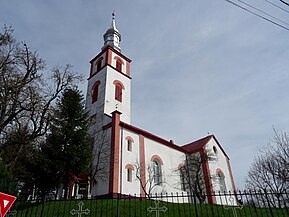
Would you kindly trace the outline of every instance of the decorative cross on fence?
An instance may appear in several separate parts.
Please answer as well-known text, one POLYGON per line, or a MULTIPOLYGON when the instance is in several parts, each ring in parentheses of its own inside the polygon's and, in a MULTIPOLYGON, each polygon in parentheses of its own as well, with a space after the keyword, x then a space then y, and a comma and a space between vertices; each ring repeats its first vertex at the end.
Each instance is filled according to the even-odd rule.
POLYGON ((244 208, 243 207, 243 205, 234 205, 234 198, 231 196, 229 199, 229 200, 231 203, 231 205, 225 206, 224 205, 224 209, 228 210, 231 209, 233 213, 233 216, 236 217, 237 217, 237 211, 235 210, 240 209, 244 208))
POLYGON ((18 212, 14 210, 15 211, 10 211, 9 209, 9 211, 6 215, 6 217, 9 217, 14 215, 18 212))
POLYGON ((148 207, 147 211, 148 210, 150 212, 156 212, 156 217, 159 217, 159 213, 161 212, 165 212, 167 211, 167 207, 164 206, 160 207, 159 206, 160 201, 154 201, 154 202, 156 206, 154 207, 150 207, 152 206, 148 207))
POLYGON ((77 217, 82 217, 83 213, 84 215, 88 215, 90 212, 90 210, 88 209, 83 210, 82 208, 84 204, 82 201, 78 203, 78 205, 79 209, 77 210, 73 209, 70 211, 71 215, 77 215, 77 217))

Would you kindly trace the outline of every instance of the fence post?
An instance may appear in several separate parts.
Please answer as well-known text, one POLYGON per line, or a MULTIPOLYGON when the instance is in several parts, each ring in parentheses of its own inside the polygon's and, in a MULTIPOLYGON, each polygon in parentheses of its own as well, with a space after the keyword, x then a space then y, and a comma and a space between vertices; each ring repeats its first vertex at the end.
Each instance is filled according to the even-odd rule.
POLYGON ((196 196, 194 191, 191 192, 194 194, 192 194, 194 202, 195 211, 196 213, 196 217, 200 216, 198 214, 196 199, 196 196))
POLYGON ((264 190, 265 196, 268 204, 271 216, 274 217, 270 203, 270 202, 267 191, 266 190, 265 188, 264 190))
POLYGON ((41 217, 43 216, 44 207, 45 203, 45 199, 42 199, 42 206, 41 213, 41 217))
POLYGON ((287 214, 289 214, 288 208, 287 204, 289 203, 289 199, 288 196, 289 196, 287 191, 285 189, 285 199, 282 193, 282 195, 284 203, 284 206, 287 214))
POLYGON ((121 194, 117 193, 117 216, 120 217, 120 210, 119 205, 120 195, 121 194))

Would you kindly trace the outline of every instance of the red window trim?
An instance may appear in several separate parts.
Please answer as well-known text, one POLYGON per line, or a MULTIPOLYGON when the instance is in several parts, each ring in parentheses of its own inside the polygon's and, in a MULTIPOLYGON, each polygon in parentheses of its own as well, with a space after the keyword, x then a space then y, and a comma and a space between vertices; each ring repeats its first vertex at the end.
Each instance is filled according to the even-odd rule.
POLYGON ((95 63, 96 69, 95 73, 96 73, 101 70, 102 66, 103 57, 100 57, 95 63))
POLYGON ((125 167, 125 168, 127 171, 127 180, 128 182, 132 182, 132 171, 134 171, 134 169, 133 165, 129 164, 128 163, 125 167))
POLYGON ((126 89, 124 87, 124 86, 120 81, 116 80, 112 83, 115 85, 115 98, 117 101, 122 102, 122 90, 126 89))
POLYGON ((151 158, 151 161, 153 161, 157 159, 160 163, 162 166, 163 164, 163 162, 161 158, 157 155, 153 155, 151 158))
POLYGON ((127 151, 131 151, 130 152, 132 151, 132 146, 134 142, 133 138, 129 136, 128 135, 125 139, 127 140, 127 151))
POLYGON ((122 72, 122 67, 124 64, 124 62, 120 57, 116 56, 114 58, 116 62, 115 68, 119 71, 122 72))

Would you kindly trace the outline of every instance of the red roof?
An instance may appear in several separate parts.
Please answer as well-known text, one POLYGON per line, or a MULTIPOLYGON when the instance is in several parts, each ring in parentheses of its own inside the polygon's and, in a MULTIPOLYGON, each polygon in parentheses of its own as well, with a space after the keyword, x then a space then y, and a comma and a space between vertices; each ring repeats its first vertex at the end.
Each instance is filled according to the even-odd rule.
POLYGON ((160 137, 143 130, 132 125, 124 123, 125 122, 120 122, 120 125, 125 128, 132 131, 133 132, 140 134, 144 136, 160 143, 169 147, 185 153, 187 153, 187 151, 181 147, 171 142, 160 137))
POLYGON ((188 144, 180 147, 182 147, 182 148, 189 152, 194 152, 202 148, 208 143, 211 138, 213 138, 213 135, 209 135, 209 136, 203 138, 188 144))
MULTIPOLYGON (((180 146, 177 145, 171 142, 160 137, 143 130, 134 126, 121 121, 119 125, 138 134, 140 134, 144 136, 160 143, 169 147, 188 154, 198 151, 206 145, 207 145, 209 141, 213 138, 220 148, 225 156, 229 159, 228 155, 226 153, 214 135, 209 135, 196 141, 190 143, 186 145, 180 146)), ((109 128, 111 127, 111 123, 107 124, 102 128, 109 128)))
POLYGON ((186 153, 192 153, 198 151, 202 148, 213 138, 226 157, 229 159, 228 155, 226 153, 214 135, 209 135, 205 137, 193 142, 183 146, 179 146, 168 141, 162 138, 148 132, 136 127, 129 124, 127 124, 123 122, 119 123, 125 128, 134 132, 137 133, 144 135, 146 137, 163 144, 172 148, 180 151, 186 153))
POLYGON ((184 149, 188 152, 191 153, 192 153, 197 151, 204 147, 209 141, 213 138, 218 145, 219 147, 227 158, 229 159, 228 155, 226 153, 214 135, 209 135, 206 137, 202 138, 198 140, 183 146, 180 147, 184 149))

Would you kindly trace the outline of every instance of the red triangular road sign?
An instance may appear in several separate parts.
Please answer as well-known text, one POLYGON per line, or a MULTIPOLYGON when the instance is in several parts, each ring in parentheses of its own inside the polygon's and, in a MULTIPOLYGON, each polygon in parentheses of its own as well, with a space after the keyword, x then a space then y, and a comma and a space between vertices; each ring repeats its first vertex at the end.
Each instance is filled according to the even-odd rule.
POLYGON ((4 217, 9 210, 13 204, 15 202, 16 198, 17 197, 6 194, 0 192, 0 217, 4 217))

